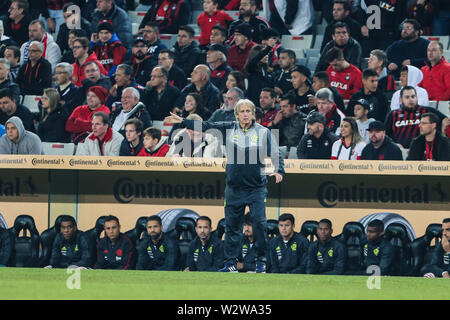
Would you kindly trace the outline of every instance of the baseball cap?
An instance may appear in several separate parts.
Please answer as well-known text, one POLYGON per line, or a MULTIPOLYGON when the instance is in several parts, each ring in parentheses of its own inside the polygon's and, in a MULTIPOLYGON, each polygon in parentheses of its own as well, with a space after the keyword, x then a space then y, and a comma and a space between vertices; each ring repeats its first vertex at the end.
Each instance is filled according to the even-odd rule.
POLYGON ((320 123, 325 124, 326 122, 325 116, 320 113, 316 111, 312 111, 314 112, 309 113, 306 119, 306 122, 310 124, 316 123, 316 122, 320 123))
POLYGON ((134 39, 133 46, 140 42, 144 43, 147 47, 148 45, 147 39, 146 41, 142 36, 138 36, 134 39))
POLYGON ((300 65, 296 65, 291 71, 291 73, 295 71, 300 73, 306 76, 306 80, 309 84, 310 85, 312 84, 311 75, 311 71, 306 66, 300 65))
POLYGON ((359 105, 363 106, 364 109, 369 110, 370 110, 370 105, 368 101, 364 99, 360 99, 356 101, 355 105, 359 105))
POLYGON ((377 120, 370 123, 368 129, 365 130, 370 131, 375 130, 378 131, 386 131, 385 126, 383 122, 377 120))

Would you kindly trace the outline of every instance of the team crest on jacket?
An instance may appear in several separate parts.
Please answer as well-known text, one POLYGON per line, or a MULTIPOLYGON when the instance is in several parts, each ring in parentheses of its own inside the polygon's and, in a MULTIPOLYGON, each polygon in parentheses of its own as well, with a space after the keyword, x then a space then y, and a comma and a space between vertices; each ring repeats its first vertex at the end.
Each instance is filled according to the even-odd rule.
POLYGON ((347 74, 345 78, 347 81, 350 80, 350 74, 347 74))
POLYGON ((123 252, 122 249, 118 249, 117 251, 116 249, 116 255, 118 256, 122 256, 123 252))

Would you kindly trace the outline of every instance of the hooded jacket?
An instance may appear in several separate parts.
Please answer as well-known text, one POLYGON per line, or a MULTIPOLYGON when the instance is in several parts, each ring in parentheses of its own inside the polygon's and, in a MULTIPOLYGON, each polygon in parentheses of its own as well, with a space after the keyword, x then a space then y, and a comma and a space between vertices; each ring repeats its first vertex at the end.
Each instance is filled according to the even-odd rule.
POLYGON ((160 141, 158 143, 155 147, 155 150, 153 151, 147 149, 143 146, 137 156, 161 157, 165 157, 168 152, 170 148, 168 144, 167 143, 167 137, 161 137, 160 141))
POLYGON ((73 133, 72 138, 73 141, 78 141, 77 136, 85 134, 91 131, 92 128, 91 123, 91 119, 92 115, 96 112, 104 112, 110 114, 110 109, 103 105, 92 111, 88 105, 77 106, 69 117, 66 123, 65 127, 67 132, 73 133))
POLYGON ((0 154, 32 154, 39 155, 43 154, 42 144, 40 138, 35 134, 29 131, 26 131, 20 118, 13 116, 7 121, 5 126, 9 123, 13 123, 18 131, 18 140, 15 144, 5 133, 0 139, 0 154))
POLYGON ((90 42, 92 50, 94 51, 99 61, 103 66, 106 71, 108 72, 108 76, 112 76, 115 72, 118 65, 123 63, 125 55, 127 51, 126 47, 124 47, 122 43, 118 37, 116 33, 113 33, 111 39, 105 43, 103 43, 100 41, 94 42, 90 42))
MULTIPOLYGON (((420 87, 418 85, 423 79, 423 74, 421 70, 414 66, 408 65, 408 76, 407 85, 412 86, 416 89, 418 100, 418 104, 421 106, 429 106, 429 99, 427 90, 420 87)), ((401 89, 396 91, 392 97, 391 104, 390 106, 391 110, 395 110, 400 109, 401 104, 400 97, 400 93, 401 89)))
POLYGON ((121 144, 124 138, 120 133, 114 131, 109 127, 108 130, 104 138, 102 146, 100 146, 98 138, 92 133, 87 137, 83 143, 79 143, 77 148, 76 155, 95 156, 119 156, 121 144))

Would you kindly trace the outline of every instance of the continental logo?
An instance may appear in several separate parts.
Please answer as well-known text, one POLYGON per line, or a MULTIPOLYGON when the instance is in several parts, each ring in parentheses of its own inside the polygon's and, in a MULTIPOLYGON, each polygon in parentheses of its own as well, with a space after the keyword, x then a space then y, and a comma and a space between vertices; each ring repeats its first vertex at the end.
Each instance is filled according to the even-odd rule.
POLYGON ((42 165, 57 165, 64 164, 64 159, 55 159, 37 158, 33 158, 32 160, 32 164, 33 166, 42 165))
POLYGON ((107 161, 107 165, 108 167, 121 166, 135 166, 140 165, 140 161, 138 160, 123 161, 121 160, 113 160, 111 159, 107 161))
POLYGON ((0 160, 0 164, 22 164, 27 163, 27 159, 25 158, 17 158, 13 159, 3 158, 1 159, 0 160))
POLYGON ((85 166, 95 166, 102 165, 102 161, 100 160, 93 160, 75 159, 70 159, 69 161, 69 165, 72 166, 78 166, 76 165, 85 166))
POLYGON ((332 163, 324 163, 320 164, 307 162, 301 162, 300 165, 300 170, 317 169, 333 169, 334 167, 332 163))
POLYGON ((431 171, 449 171, 449 165, 436 165, 424 164, 420 164, 418 167, 418 171, 420 172, 431 171))
POLYGON ((174 167, 175 165, 176 164, 172 161, 163 161, 147 160, 145 163, 146 168, 151 167, 169 166, 174 167))
POLYGON ((184 161, 183 164, 184 168, 197 167, 217 167, 217 163, 215 161, 213 162, 207 162, 203 161, 199 162, 193 161, 184 161))
POLYGON ((397 165, 387 164, 379 164, 378 167, 378 171, 382 172, 383 171, 389 170, 390 171, 408 171, 413 169, 413 167, 412 165, 404 164, 397 165))
POLYGON ((385 187, 375 186, 377 185, 370 186, 362 182, 358 184, 350 185, 339 185, 333 181, 326 181, 319 186, 317 193, 317 198, 322 207, 329 208, 334 207, 341 203, 406 203, 423 204, 431 202, 430 196, 433 195, 433 202, 438 202, 442 203, 448 201, 447 196, 444 192, 441 183, 437 183, 432 185, 426 183, 413 186, 385 187))
POLYGON ((340 171, 349 170, 368 170, 373 169, 373 165, 371 164, 360 164, 344 163, 340 163, 339 165, 339 169, 340 171))
POLYGON ((114 197, 119 203, 129 203, 136 199, 195 199, 218 200, 223 199, 224 192, 221 180, 216 180, 216 184, 207 184, 202 182, 196 183, 191 183, 187 182, 186 184, 178 183, 165 183, 158 179, 136 183, 133 179, 125 177, 120 179, 115 182, 113 187, 114 197))

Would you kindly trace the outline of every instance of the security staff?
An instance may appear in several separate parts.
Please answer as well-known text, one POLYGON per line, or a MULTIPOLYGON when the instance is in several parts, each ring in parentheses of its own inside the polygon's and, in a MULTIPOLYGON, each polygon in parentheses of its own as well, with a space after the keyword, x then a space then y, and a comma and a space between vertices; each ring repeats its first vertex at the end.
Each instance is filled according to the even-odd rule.
POLYGON ((137 270, 160 270, 171 271, 176 270, 176 264, 178 256, 178 247, 176 241, 166 236, 162 232, 162 221, 160 217, 156 215, 148 217, 146 224, 147 234, 149 236, 143 239, 138 246, 138 259, 136 267, 137 270))
POLYGON ((280 233, 277 237, 272 240, 270 244, 271 270, 272 273, 290 273, 294 274, 305 273, 309 243, 305 236, 298 233, 294 232, 295 224, 295 219, 293 215, 288 213, 280 215, 278 225, 280 233))
POLYGON ((62 218, 59 232, 56 236, 52 247, 52 251, 49 263, 50 264, 44 268, 66 268, 70 266, 85 267, 83 268, 91 267, 93 263, 89 246, 88 240, 84 232, 78 230, 76 222, 74 218, 70 216, 62 218))
MULTIPOLYGON (((197 131, 205 131, 209 129, 215 129, 216 137, 218 129, 226 138, 226 152, 227 156, 225 202, 226 235, 225 240, 225 267, 219 271, 228 272, 237 272, 237 260, 239 253, 239 244, 242 231, 245 206, 249 206, 252 216, 254 237, 257 253, 256 272, 266 273, 265 242, 265 230, 266 216, 265 212, 267 191, 267 176, 265 172, 265 158, 270 157, 275 171, 269 176, 274 176, 277 184, 281 182, 284 174, 283 161, 279 151, 278 145, 268 129, 256 123, 255 118, 256 109, 254 103, 247 99, 242 99, 235 105, 235 115, 238 122, 220 122, 216 123, 187 120, 173 114, 164 121, 168 123, 182 123, 189 129, 197 131)), ((186 147, 191 147, 189 142, 186 147)), ((219 137, 222 142, 223 137, 219 137)))
POLYGON ((216 271, 223 267, 224 258, 224 254, 222 241, 215 236, 215 234, 211 234, 211 227, 212 223, 210 217, 202 216, 196 220, 196 229, 197 236, 190 244, 187 258, 186 269, 183 271, 216 271))
POLYGON ((311 274, 315 274, 336 275, 343 274, 346 258, 346 251, 342 243, 332 237, 332 224, 330 220, 326 219, 322 219, 318 225, 317 232, 318 240, 313 243, 309 246, 306 273, 311 274))
POLYGON ((121 269, 123 270, 132 269, 134 262, 134 247, 132 242, 129 237, 122 233, 120 233, 120 226, 119 219, 116 217, 111 215, 104 218, 104 230, 106 236, 99 241, 97 252, 97 261, 94 269, 121 269))

